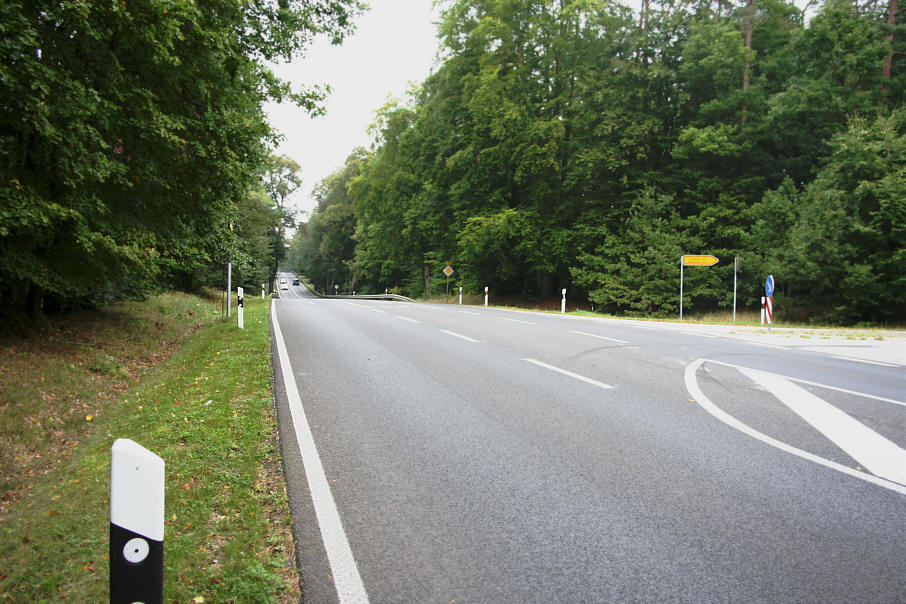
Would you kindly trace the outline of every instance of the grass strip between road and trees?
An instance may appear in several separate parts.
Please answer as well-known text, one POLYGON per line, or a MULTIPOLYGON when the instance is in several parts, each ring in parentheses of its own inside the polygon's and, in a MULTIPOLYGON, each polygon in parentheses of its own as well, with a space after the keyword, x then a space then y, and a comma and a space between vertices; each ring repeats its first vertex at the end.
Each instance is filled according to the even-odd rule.
POLYGON ((238 330, 235 320, 220 320, 220 301, 168 293, 141 303, 123 304, 79 320, 79 326, 60 325, 37 337, 3 339, 4 367, 0 375, 0 427, 3 431, 3 509, 0 519, 0 600, 18 602, 65 601, 107 601, 109 588, 108 532, 110 447, 116 438, 130 438, 164 458, 166 465, 165 539, 164 546, 166 602, 266 602, 299 601, 300 591, 273 402, 268 300, 245 298, 245 330, 238 330))

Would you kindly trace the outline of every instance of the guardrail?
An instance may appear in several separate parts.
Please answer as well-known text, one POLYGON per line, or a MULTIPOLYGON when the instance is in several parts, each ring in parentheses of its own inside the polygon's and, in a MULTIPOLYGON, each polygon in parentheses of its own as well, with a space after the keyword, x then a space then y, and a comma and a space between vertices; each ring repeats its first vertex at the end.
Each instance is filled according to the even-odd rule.
POLYGON ((401 301, 412 302, 416 302, 413 299, 397 294, 390 293, 380 294, 358 295, 346 294, 337 294, 333 295, 320 293, 306 282, 300 279, 300 283, 309 291, 320 298, 329 299, 377 299, 401 301))

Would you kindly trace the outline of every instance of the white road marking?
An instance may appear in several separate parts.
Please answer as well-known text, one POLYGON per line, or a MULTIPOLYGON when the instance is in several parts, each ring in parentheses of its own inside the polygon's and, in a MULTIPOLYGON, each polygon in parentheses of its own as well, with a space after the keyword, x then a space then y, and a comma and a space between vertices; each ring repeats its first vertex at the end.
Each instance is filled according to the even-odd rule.
POLYGON ((580 331, 572 331, 569 333, 573 333, 586 336, 605 340, 617 343, 625 344, 629 344, 629 342, 622 340, 598 335, 580 331))
POLYGON ((839 447, 875 475, 906 485, 906 451, 842 411, 799 386, 780 376, 755 369, 740 367, 742 373, 760 385, 839 447))
POLYGON ((848 357, 840 355, 829 355, 834 358, 849 361, 859 362, 864 363, 882 366, 889 367, 899 367, 898 365, 890 363, 857 358, 852 357, 848 357))
POLYGON ((481 316, 480 313, 477 313, 469 311, 457 311, 464 314, 467 314, 477 316, 481 316))
POLYGON ((413 323, 420 323, 420 321, 402 316, 398 315, 397 314, 397 318, 413 323))
POLYGON ((572 372, 546 363, 535 359, 527 358, 522 359, 522 360, 576 379, 599 387, 603 389, 612 389, 615 387, 610 385, 572 372))
POLYGON ((278 352, 292 420, 317 518, 339 600, 343 604, 367 604, 368 597, 356 564, 323 468, 301 401, 276 313, 276 301, 272 301, 271 312, 278 352))
POLYGON ((708 338, 716 338, 720 336, 713 335, 700 333, 696 332, 686 331, 682 331, 678 333, 681 333, 686 335, 690 335, 708 338))
POLYGON ((788 347, 772 344, 763 343, 759 342, 753 342, 749 341, 748 343, 758 346, 771 348, 783 350, 790 350, 790 348, 788 347))
POLYGON ((376 308, 372 308, 371 310, 378 313, 382 314, 386 314, 386 312, 382 310, 376 308))
MULTIPOLYGON (((788 380, 817 387, 871 399, 894 404, 902 406, 906 406, 906 401, 902 401, 842 388, 798 378, 787 376, 783 376, 788 380)), ((713 363, 737 369, 741 367, 740 366, 724 362, 712 360, 708 360, 709 363, 713 363)))
POLYGON ((479 343, 481 341, 446 329, 442 329, 441 332, 467 341, 475 343, 479 343))
POLYGON ((370 308, 369 306, 352 302, 348 300, 342 300, 344 303, 358 307, 367 309, 370 308))
POLYGON ((741 422, 718 407, 705 395, 698 385, 696 375, 697 369, 705 362, 714 362, 706 359, 699 359, 686 366, 684 374, 685 384, 690 395, 698 405, 719 420, 745 434, 783 451, 851 476, 906 495, 906 486, 869 474, 823 458, 775 439, 756 430, 741 422))
POLYGON ((502 320, 518 323, 532 325, 536 324, 535 323, 527 321, 509 318, 505 317, 501 317, 502 320))

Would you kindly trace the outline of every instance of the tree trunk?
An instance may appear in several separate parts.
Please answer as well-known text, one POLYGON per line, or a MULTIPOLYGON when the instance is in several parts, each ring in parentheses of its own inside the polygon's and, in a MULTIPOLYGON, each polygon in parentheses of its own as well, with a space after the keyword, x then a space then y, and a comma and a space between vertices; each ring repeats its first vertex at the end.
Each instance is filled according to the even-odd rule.
POLYGON ((26 298, 26 304, 25 309, 27 317, 31 320, 35 320, 40 315, 41 311, 43 292, 41 288, 33 283, 29 283, 28 292, 26 298))
MULTIPOLYGON (((748 91, 750 84, 750 55, 754 26, 755 13, 753 0, 748 0, 747 3, 748 14, 744 26, 746 56, 744 69, 742 90, 744 94, 748 91)), ((745 124, 747 119, 747 104, 742 107, 742 123, 745 124)))
POLYGON ((642 5, 643 51, 642 49, 643 73, 646 75, 642 93, 641 106, 642 111, 647 111, 648 107, 647 87, 648 85, 647 77, 648 63, 648 22, 649 0, 643 0, 642 5))
POLYGON ((888 25, 891 31, 887 38, 889 45, 889 52, 882 69, 882 78, 886 82, 882 84, 882 90, 886 93, 887 87, 886 81, 891 78, 894 38, 894 34, 893 30, 896 24, 896 19, 898 0, 889 0, 888 25))

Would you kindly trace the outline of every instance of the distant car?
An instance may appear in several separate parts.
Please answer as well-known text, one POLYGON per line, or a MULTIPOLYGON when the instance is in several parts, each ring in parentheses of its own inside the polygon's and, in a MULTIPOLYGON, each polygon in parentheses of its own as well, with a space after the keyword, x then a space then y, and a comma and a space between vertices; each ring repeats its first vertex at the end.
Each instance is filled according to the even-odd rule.
POLYGON ((287 291, 289 290, 289 286, 284 282, 285 283, 281 284, 280 289, 283 291, 287 291))
POLYGON ((287 280, 284 278, 280 280, 280 284, 287 284, 287 280))
POLYGON ((300 281, 299 279, 295 279, 292 284, 295 286, 299 286, 300 285, 300 281))

